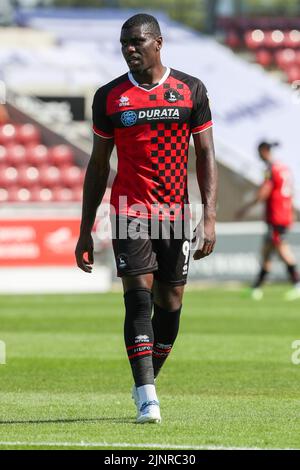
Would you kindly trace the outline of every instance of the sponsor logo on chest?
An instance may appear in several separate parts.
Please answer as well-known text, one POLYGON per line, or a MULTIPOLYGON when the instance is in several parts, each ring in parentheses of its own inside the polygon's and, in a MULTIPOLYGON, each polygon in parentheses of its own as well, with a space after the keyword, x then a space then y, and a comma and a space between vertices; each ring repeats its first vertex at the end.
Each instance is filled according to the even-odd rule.
POLYGON ((121 121, 123 125, 127 127, 132 126, 137 123, 138 120, 144 120, 148 121, 170 119, 179 120, 180 117, 179 108, 171 107, 173 108, 153 108, 145 110, 133 111, 126 111, 121 114, 121 121))

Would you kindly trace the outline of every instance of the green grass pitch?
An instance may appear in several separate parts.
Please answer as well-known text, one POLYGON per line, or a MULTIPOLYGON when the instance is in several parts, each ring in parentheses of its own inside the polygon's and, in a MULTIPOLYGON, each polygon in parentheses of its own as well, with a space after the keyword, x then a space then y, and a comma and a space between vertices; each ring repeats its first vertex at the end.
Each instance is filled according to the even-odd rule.
POLYGON ((7 365, 0 365, 0 449, 25 448, 91 448, 121 449, 126 445, 130 448, 174 448, 184 446, 195 448, 223 447, 264 448, 300 448, 300 366, 292 364, 292 342, 300 337, 300 302, 287 303, 282 300, 286 287, 267 287, 264 301, 257 302, 241 297, 240 292, 217 288, 187 292, 185 296, 180 335, 169 359, 157 382, 163 421, 161 425, 135 425, 135 411, 130 394, 132 381, 123 343, 123 306, 121 292, 100 295, 48 296, 1 296, 0 301, 0 339, 7 344, 7 365))

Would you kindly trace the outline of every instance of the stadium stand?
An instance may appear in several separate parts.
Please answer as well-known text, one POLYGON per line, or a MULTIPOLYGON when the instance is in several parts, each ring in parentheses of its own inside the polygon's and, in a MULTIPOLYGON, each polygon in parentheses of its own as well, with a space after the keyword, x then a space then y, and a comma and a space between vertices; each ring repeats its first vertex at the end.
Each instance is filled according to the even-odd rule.
POLYGON ((258 18, 251 19, 239 18, 224 20, 219 20, 219 27, 225 30, 225 43, 234 50, 238 51, 247 50, 252 52, 253 56, 257 63, 267 68, 277 68, 282 72, 285 79, 290 83, 300 79, 300 21, 298 17, 292 18, 283 17, 273 18, 258 18))
POLYGON ((1 187, 0 202, 47 202, 51 201, 60 202, 77 202, 81 200, 81 189, 84 176, 84 170, 74 164, 74 157, 72 149, 66 145, 57 145, 49 148, 43 145, 39 129, 32 124, 20 124, 8 123, 0 126, 0 181, 1 187))

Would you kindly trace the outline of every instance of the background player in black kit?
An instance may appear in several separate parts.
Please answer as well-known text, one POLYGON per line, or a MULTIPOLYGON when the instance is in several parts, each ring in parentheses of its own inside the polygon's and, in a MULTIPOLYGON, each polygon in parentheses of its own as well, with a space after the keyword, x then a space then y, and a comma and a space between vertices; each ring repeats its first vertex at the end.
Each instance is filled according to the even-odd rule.
POLYGON ((183 236, 179 241, 174 235, 174 225, 180 214, 167 210, 174 205, 182 209, 188 201, 187 188, 187 162, 189 139, 192 132, 195 146, 197 175, 204 212, 204 241, 194 254, 196 261, 208 255, 214 250, 215 232, 217 177, 212 132, 212 122, 206 90, 201 81, 182 72, 175 71, 162 65, 160 55, 163 40, 157 20, 150 15, 138 14, 126 21, 121 30, 122 53, 131 71, 99 89, 95 96, 93 106, 94 144, 85 179, 81 228, 76 250, 77 265, 86 272, 91 273, 93 261, 93 244, 91 233, 97 210, 105 192, 109 171, 109 159, 115 143, 118 154, 118 171, 112 190, 111 204, 115 207, 117 223, 125 222, 126 226, 136 217, 143 219, 146 232, 153 213, 149 212, 152 207, 162 205, 168 208, 155 214, 161 230, 166 221, 170 222, 171 236, 167 239, 154 240, 150 237, 143 239, 120 239, 117 232, 113 244, 118 272, 123 284, 126 313, 124 331, 125 341, 134 379, 133 396, 138 410, 137 423, 162 421, 154 381, 172 348, 178 333, 183 294, 187 276, 190 241, 183 236), (127 202, 120 205, 118 200, 123 196, 127 196, 127 202), (144 209, 137 211, 135 204, 142 204, 144 209))

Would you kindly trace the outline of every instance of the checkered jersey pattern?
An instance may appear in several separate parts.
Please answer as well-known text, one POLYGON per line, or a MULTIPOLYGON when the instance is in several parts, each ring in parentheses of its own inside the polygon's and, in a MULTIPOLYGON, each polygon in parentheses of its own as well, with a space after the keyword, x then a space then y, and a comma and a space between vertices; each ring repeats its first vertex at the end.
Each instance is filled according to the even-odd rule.
POLYGON ((180 123, 151 123, 151 149, 152 169, 155 173, 152 178, 153 184, 152 193, 159 203, 169 205, 176 204, 180 204, 181 207, 188 202, 187 185, 187 172, 188 150, 190 134, 188 123, 178 124, 180 123))

